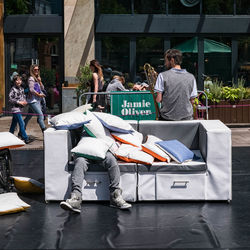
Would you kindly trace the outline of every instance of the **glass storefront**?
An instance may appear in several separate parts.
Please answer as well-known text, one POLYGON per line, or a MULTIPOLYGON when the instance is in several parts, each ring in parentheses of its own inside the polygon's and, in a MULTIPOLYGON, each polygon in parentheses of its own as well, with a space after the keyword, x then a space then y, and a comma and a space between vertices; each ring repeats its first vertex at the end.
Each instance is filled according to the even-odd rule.
POLYGON ((141 82, 145 80, 144 72, 144 68, 143 67, 145 63, 148 63, 155 68, 156 71, 162 71, 162 66, 164 63, 164 42, 163 38, 155 37, 137 37, 136 42, 136 81, 140 81, 141 82))
POLYGON ((204 39, 204 67, 205 71, 204 74, 208 76, 213 80, 215 80, 222 81, 224 85, 231 85, 232 81, 231 56, 232 56, 231 49, 231 38, 223 37, 209 37, 204 39))
POLYGON ((59 37, 44 37, 37 36, 33 37, 7 38, 7 44, 6 50, 7 63, 6 67, 8 78, 9 83, 7 86, 8 90, 7 91, 8 94, 12 84, 11 79, 13 72, 16 72, 23 76, 23 81, 25 85, 27 82, 27 78, 25 77, 29 75, 29 69, 31 64, 39 64, 41 77, 46 90, 47 113, 54 114, 59 113, 60 109, 60 65, 59 37))
POLYGON ((236 3, 236 13, 240 15, 250 15, 250 1, 248 0, 237 0, 236 3))
POLYGON ((111 0, 99 0, 99 10, 101 14, 130 14, 131 12, 131 1, 129 0, 115 0, 117 1, 111 0))
POLYGON ((199 3, 191 7, 184 6, 181 2, 181 1, 172 0, 168 0, 168 13, 171 14, 200 14, 200 5, 199 3))
POLYGON ((203 14, 212 15, 222 15, 233 14, 233 6, 234 0, 203 0, 203 14))
POLYGON ((120 72, 124 74, 128 76, 126 77, 129 78, 129 38, 123 37, 112 37, 106 36, 101 39, 102 43, 102 48, 101 61, 100 61, 104 69, 104 73, 106 73, 106 77, 108 78, 110 69, 115 72, 116 70, 119 75, 119 71, 120 72))
POLYGON ((27 14, 46 14, 44 15, 53 14, 62 15, 63 11, 63 1, 59 0, 25 0, 21 1, 11 0, 6 0, 4 1, 5 7, 5 15, 27 14))
POLYGON ((238 40, 238 77, 240 78, 242 77, 245 81, 245 86, 250 87, 250 37, 240 37, 238 40))
POLYGON ((134 13, 137 14, 162 14, 166 13, 166 1, 164 0, 153 0, 155 1, 149 0, 134 0, 134 13))

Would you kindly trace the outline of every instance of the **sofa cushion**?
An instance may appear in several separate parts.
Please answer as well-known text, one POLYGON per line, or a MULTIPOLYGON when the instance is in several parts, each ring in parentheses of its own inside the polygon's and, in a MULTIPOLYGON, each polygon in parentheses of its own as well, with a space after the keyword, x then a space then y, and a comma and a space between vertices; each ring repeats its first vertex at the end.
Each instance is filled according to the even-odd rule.
POLYGON ((23 211, 30 207, 30 205, 21 200, 15 192, 9 192, 11 193, 6 193, 0 194, 0 215, 19 212, 22 211, 23 211))
POLYGON ((143 144, 142 145, 142 150, 147 153, 151 155, 157 159, 164 162, 170 162, 171 159, 167 153, 166 153, 162 150, 156 145, 155 146, 155 142, 161 141, 162 140, 157 137, 152 135, 148 135, 147 137, 147 141, 143 144))
POLYGON ((99 112, 93 112, 94 115, 100 120, 104 127, 108 128, 111 131, 121 133, 130 133, 134 131, 134 130, 130 124, 126 121, 119 117, 118 116, 107 113, 99 112))
POLYGON ((152 165, 154 158, 150 155, 142 151, 137 147, 127 144, 122 144, 116 152, 116 156, 121 160, 128 162, 141 163, 149 165, 152 165))
POLYGON ((72 149, 71 152, 78 156, 80 156, 84 157, 88 159, 99 160, 105 159, 106 155, 107 152, 111 145, 103 140, 91 137, 82 137, 82 138, 77 145, 77 146, 72 149))
POLYGON ((9 148, 15 148, 20 147, 25 145, 25 143, 13 134, 9 132, 0 132, 0 149, 9 148))
POLYGON ((193 152, 197 157, 196 159, 188 162, 180 163, 182 164, 172 161, 168 163, 166 162, 156 162, 156 161, 151 165, 153 166, 147 166, 142 164, 138 164, 138 172, 158 172, 177 173, 199 173, 207 171, 207 167, 206 163, 202 157, 201 152, 198 150, 193 150, 193 152))
POLYGON ((89 135, 93 137, 100 138, 106 136, 105 130, 104 127, 100 121, 93 113, 88 110, 86 111, 86 115, 90 121, 89 122, 89 123, 84 124, 84 128, 89 135))
POLYGON ((160 141, 155 143, 156 145, 166 153, 175 161, 179 163, 182 163, 186 161, 191 161, 194 157, 194 153, 183 144, 177 140, 169 140, 165 141, 160 141))
POLYGON ((143 140, 143 135, 140 133, 136 131, 132 131, 134 132, 130 133, 124 134, 126 133, 111 132, 111 134, 116 140, 121 142, 122 143, 129 144, 133 146, 138 147, 140 148, 143 140))
POLYGON ((75 112, 71 111, 72 112, 68 112, 57 115, 50 119, 50 122, 53 127, 59 130, 63 130, 74 129, 78 128, 89 122, 89 120, 87 116, 79 112, 75 112))

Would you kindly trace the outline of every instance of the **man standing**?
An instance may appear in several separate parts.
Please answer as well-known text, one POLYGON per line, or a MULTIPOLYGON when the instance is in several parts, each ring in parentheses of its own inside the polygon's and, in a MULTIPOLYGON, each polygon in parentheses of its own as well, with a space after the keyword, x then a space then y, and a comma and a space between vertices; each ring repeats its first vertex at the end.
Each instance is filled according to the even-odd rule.
POLYGON ((165 65, 167 70, 159 74, 154 89, 157 94, 156 101, 161 104, 160 115, 160 119, 163 120, 175 121, 180 120, 193 120, 193 106, 192 106, 194 99, 197 95, 197 87, 195 77, 184 69, 181 69, 182 57, 181 51, 174 49, 169 49, 164 53, 165 65))

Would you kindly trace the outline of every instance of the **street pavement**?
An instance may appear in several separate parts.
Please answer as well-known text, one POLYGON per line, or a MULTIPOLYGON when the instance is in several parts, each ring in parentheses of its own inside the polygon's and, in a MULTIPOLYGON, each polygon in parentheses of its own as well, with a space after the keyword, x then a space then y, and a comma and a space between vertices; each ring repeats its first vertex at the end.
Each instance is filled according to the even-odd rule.
MULTIPOLYGON (((250 146, 250 124, 227 124, 230 129, 231 129, 232 133, 232 146, 235 147, 245 147, 250 146)), ((32 143, 28 144, 23 147, 19 148, 20 150, 35 149, 43 149, 43 134, 36 120, 36 117, 32 117, 30 121, 26 130, 27 134, 34 140, 32 143)), ((0 132, 9 131, 10 126, 12 118, 12 116, 3 116, 1 117, 0 118, 0 132)), ((49 127, 47 119, 46 119, 45 123, 46 127, 49 127)), ((17 129, 15 132, 16 136, 18 132, 18 130, 17 129)))

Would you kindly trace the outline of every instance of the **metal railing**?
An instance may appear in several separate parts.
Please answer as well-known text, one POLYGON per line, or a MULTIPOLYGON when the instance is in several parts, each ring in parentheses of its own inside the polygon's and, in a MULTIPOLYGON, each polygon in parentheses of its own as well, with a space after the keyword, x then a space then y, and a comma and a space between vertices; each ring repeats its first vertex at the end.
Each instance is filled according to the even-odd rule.
MULTIPOLYGON (((147 94, 151 94, 151 92, 149 91, 121 91, 117 92, 86 92, 81 94, 78 99, 78 104, 80 107, 81 101, 83 96, 86 96, 86 103, 84 104, 87 104, 87 96, 92 95, 104 95, 107 97, 109 95, 130 95, 147 94)), ((203 91, 199 91, 198 89, 198 96, 204 95, 205 97, 205 105, 202 105, 198 104, 197 109, 200 111, 205 111, 206 113, 206 118, 208 121, 208 110, 209 108, 208 103, 208 99, 207 94, 203 91)), ((105 99, 105 104, 107 100, 107 98, 106 97, 105 99)))

